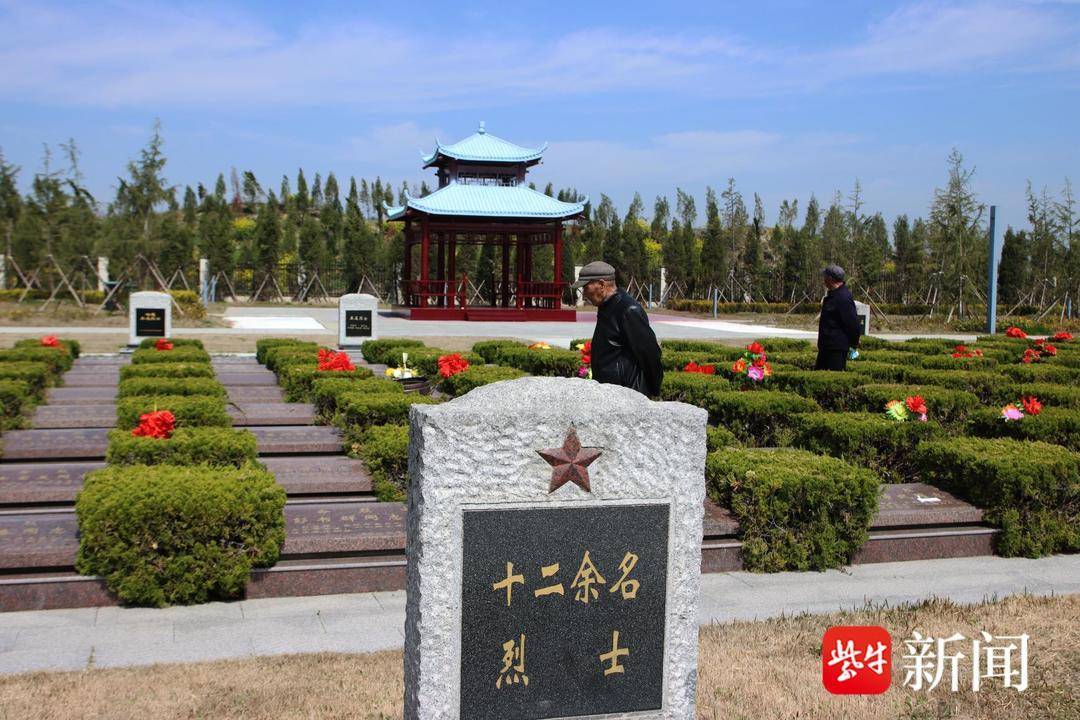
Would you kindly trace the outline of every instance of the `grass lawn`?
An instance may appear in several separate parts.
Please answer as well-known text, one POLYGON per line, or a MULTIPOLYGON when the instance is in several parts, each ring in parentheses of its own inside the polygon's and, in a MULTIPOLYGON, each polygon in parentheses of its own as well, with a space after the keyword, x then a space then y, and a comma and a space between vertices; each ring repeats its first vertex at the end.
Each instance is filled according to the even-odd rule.
MULTIPOLYGON (((1054 598, 1015 597, 980 605, 955 605, 942 600, 906 607, 735 623, 701 629, 697 716, 712 719, 818 718, 841 719, 899 718, 907 720, 938 718, 992 718, 996 719, 1080 718, 1080 595, 1054 598), (937 637, 959 632, 970 638, 983 629, 995 635, 1029 634, 1029 688, 1022 693, 993 684, 975 693, 970 690, 970 661, 963 662, 960 692, 948 692, 947 683, 930 693, 903 687, 903 641, 914 630, 937 637), (884 625, 894 640, 892 688, 879 696, 832 696, 823 689, 820 679, 820 643, 823 632, 832 625, 884 625)), ((154 718, 198 718, 264 720, 299 718, 394 718, 401 717, 402 653, 390 651, 369 655, 317 654, 128 669, 96 669, 82 672, 40 673, 0 678, 0 718, 109 718, 115 720, 154 718)))

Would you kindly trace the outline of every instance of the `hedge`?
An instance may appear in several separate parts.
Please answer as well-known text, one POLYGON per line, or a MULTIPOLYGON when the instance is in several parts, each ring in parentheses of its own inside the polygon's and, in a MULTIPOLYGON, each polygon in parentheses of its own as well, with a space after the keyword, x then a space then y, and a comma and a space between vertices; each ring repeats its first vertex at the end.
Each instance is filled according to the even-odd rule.
POLYGON ((265 364, 267 352, 273 348, 289 346, 296 347, 307 347, 317 351, 318 343, 311 341, 303 341, 292 338, 263 338, 256 341, 256 360, 261 364, 265 364))
POLYGON ((138 345, 138 349, 144 349, 155 348, 156 344, 162 340, 172 343, 175 349, 193 347, 199 349, 205 349, 202 340, 191 338, 144 338, 138 345))
POLYGON ((408 479, 408 452, 409 430, 407 425, 390 424, 373 426, 351 432, 350 437, 353 453, 363 461, 371 475, 374 492, 379 500, 385 502, 401 502, 406 499, 408 479))
POLYGON ((26 382, 18 380, 0 380, 0 431, 16 428, 22 424, 23 411, 32 403, 30 388, 26 382))
MULTIPOLYGON (((65 348, 73 359, 77 359, 81 353, 81 345, 78 340, 65 338, 58 338, 59 344, 65 348)), ((30 338, 15 341, 14 348, 25 348, 42 347, 40 339, 30 338)))
POLYGON ((921 368, 912 368, 906 373, 905 384, 929 385, 969 392, 976 395, 982 403, 1001 403, 1016 399, 1012 390, 1015 382, 995 372, 983 371, 949 370, 932 370, 921 368))
POLYGON ((257 460, 257 445, 255 436, 250 431, 216 427, 180 427, 167 439, 132 436, 129 430, 114 430, 110 432, 106 461, 112 465, 195 465, 230 466, 239 467, 257 460))
POLYGON ((137 426, 141 415, 158 410, 168 410, 174 414, 176 427, 214 426, 219 427, 230 427, 233 421, 226 411, 225 400, 220 397, 194 395, 192 396, 137 396, 117 399, 117 428, 131 430, 137 426))
POLYGON ((201 300, 199 294, 191 290, 170 290, 169 292, 185 319, 192 320, 198 320, 205 319, 207 315, 207 311, 201 300))
POLYGON ((1029 383, 1018 383, 1012 387, 1016 398, 1023 396, 1034 396, 1048 406, 1064 407, 1074 409, 1080 409, 1080 388, 1075 385, 1065 385, 1049 383, 1033 382, 1029 383))
POLYGON ((270 472, 256 465, 234 468, 203 466, 113 466, 88 474, 75 503, 80 541, 75 568, 81 573, 102 576, 110 590, 127 604, 157 606, 198 603, 240 597, 252 568, 270 566, 278 559, 285 537, 284 507, 286 494, 270 472))
POLYGON ((1021 440, 1037 440, 1063 446, 1075 451, 1080 451, 1080 410, 1054 407, 1046 407, 1037 415, 1026 415, 1019 421, 1004 421, 999 409, 984 408, 973 413, 969 419, 968 434, 986 438, 1005 437, 1021 440))
POLYGON ((319 370, 317 364, 311 365, 289 365, 284 367, 279 377, 279 383, 283 386, 286 402, 311 402, 312 398, 313 383, 318 379, 331 378, 358 379, 371 378, 373 374, 369 368, 359 367, 351 371, 325 371, 319 370))
POLYGON ((39 362, 22 361, 20 362, 6 362, 0 363, 0 380, 15 380, 24 382, 28 386, 30 397, 37 401, 43 398, 45 388, 49 383, 51 375, 47 364, 39 362))
POLYGON ((944 436, 942 428, 937 422, 896 422, 879 413, 851 412, 809 413, 794 416, 793 421, 794 436, 791 442, 793 446, 818 454, 828 455, 869 468, 889 482, 911 482, 915 480, 916 469, 911 454, 920 441, 944 436))
POLYGON ((708 426, 706 430, 707 451, 711 453, 726 447, 732 447, 740 445, 738 440, 733 433, 725 428, 717 426, 708 426))
POLYGON ((660 341, 661 348, 664 354, 675 353, 690 353, 698 355, 733 360, 742 357, 745 348, 722 344, 718 342, 698 340, 670 340, 666 339, 660 341))
POLYGON ((418 348, 425 347, 424 341, 401 338, 391 338, 387 339, 365 341, 360 348, 364 358, 368 363, 379 364, 391 364, 388 359, 389 353, 395 348, 418 348))
POLYGON ((214 378, 196 377, 135 377, 120 381, 116 397, 121 398, 140 396, 161 396, 165 395, 180 396, 195 396, 199 395, 224 397, 226 393, 224 386, 214 378))
POLYGON ((885 349, 889 347, 893 344, 892 342, 879 337, 864 335, 860 337, 859 346, 860 351, 880 349, 885 349))
POLYGON ((157 363, 210 363, 210 355, 199 347, 186 346, 188 347, 178 347, 171 350, 161 351, 152 348, 144 349, 139 349, 132 353, 131 360, 132 364, 157 363))
POLYGON ((970 392, 926 385, 888 384, 871 384, 861 386, 856 392, 856 398, 853 409, 874 412, 884 413, 886 404, 892 400, 904 401, 909 396, 922 396, 927 405, 929 418, 945 425, 964 421, 968 415, 980 405, 979 398, 970 392))
POLYGON ((813 370, 817 360, 817 351, 810 352, 782 352, 774 354, 768 354, 769 361, 774 367, 778 364, 786 365, 802 369, 813 370))
POLYGON ((215 378, 215 371, 211 364, 203 363, 178 363, 146 363, 138 365, 125 365, 120 368, 120 381, 135 378, 215 378))
POLYGON ((998 368, 999 372, 1017 382, 1042 382, 1060 384, 1078 384, 1080 380, 1080 370, 1064 366, 1047 363, 1025 364, 1008 365, 998 368))
POLYGON ((706 398, 708 394, 718 391, 729 391, 734 389, 730 379, 724 375, 710 375, 699 373, 677 372, 666 372, 663 378, 660 390, 660 400, 684 402, 702 407, 706 407, 706 398))
POLYGON ((306 364, 317 365, 320 346, 316 345, 310 347, 306 345, 281 345, 267 350, 265 354, 265 367, 280 376, 285 367, 297 364, 306 364))
POLYGON ((867 378, 854 373, 839 371, 786 370, 782 372, 774 372, 771 382, 776 389, 795 393, 813 399, 824 408, 831 410, 847 410, 855 403, 855 393, 858 387, 869 382, 867 378))
POLYGON ((343 395, 355 393, 404 395, 404 390, 401 384, 393 380, 381 378, 354 378, 328 377, 315 379, 313 383, 312 397, 317 413, 326 418, 331 418, 338 408, 338 399, 343 395))
POLYGON ((855 362, 860 361, 915 366, 920 366, 921 361, 924 356, 912 352, 893 349, 885 349, 883 350, 860 350, 860 356, 855 362))
POLYGON ((873 471, 853 466, 840 460, 794 449, 760 450, 730 448, 708 454, 705 475, 709 497, 729 508, 738 521, 744 569, 753 571, 818 570, 847 565, 867 539, 869 526, 876 513, 880 483, 873 471))
POLYGON ((474 353, 482 357, 486 363, 493 364, 499 363, 499 355, 504 349, 527 348, 525 344, 518 341, 510 340, 488 340, 474 343, 471 350, 474 353))
POLYGON ((816 348, 814 343, 808 339, 804 339, 777 337, 766 337, 755 340, 765 348, 766 352, 770 355, 774 352, 816 352, 816 348))
POLYGON ((712 423, 727 428, 742 442, 750 446, 770 446, 787 444, 790 439, 790 425, 795 413, 819 411, 820 407, 815 401, 790 392, 774 391, 720 391, 711 393, 705 399, 705 405, 712 423))
POLYGON ((999 555, 1036 557, 1058 552, 1080 550, 1080 455, 1060 446, 1042 442, 1007 439, 953 438, 948 440, 924 442, 916 449, 916 458, 924 480, 955 494, 985 510, 983 519, 1002 528, 995 545, 999 555))
POLYGON ((532 375, 541 376, 574 377, 581 366, 581 356, 579 351, 554 348, 546 350, 530 350, 526 348, 507 348, 499 354, 499 364, 516 368, 532 375))
POLYGON ((454 397, 463 395, 478 387, 500 381, 516 379, 527 375, 524 371, 515 368, 496 365, 489 366, 471 366, 466 370, 441 381, 440 389, 447 394, 454 397))
POLYGON ((910 366, 858 359, 847 364, 848 371, 870 378, 879 383, 907 383, 910 373, 914 368, 910 366))
POLYGON ((13 362, 23 362, 23 361, 44 363, 48 366, 50 375, 57 376, 71 369, 74 360, 65 348, 59 347, 58 348, 39 346, 33 347, 23 347, 0 350, 0 363, 13 362))
POLYGON ((960 358, 954 358, 949 354, 918 357, 920 367, 927 369, 948 370, 987 370, 995 368, 999 363, 997 359, 988 355, 980 357, 960 358))
POLYGON ((414 393, 402 394, 351 392, 338 397, 338 409, 336 421, 346 428, 364 428, 376 425, 395 424, 403 424, 407 421, 409 409, 413 404, 435 404, 440 402, 434 398, 414 393))

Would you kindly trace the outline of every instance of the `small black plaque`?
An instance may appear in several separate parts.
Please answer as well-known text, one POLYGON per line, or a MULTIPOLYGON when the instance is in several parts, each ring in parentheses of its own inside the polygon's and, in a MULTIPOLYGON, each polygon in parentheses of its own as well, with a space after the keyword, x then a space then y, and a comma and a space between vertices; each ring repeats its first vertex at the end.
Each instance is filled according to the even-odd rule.
POLYGON ((136 308, 136 336, 141 337, 165 337, 165 310, 157 308, 136 308))
POLYGON ((372 310, 345 310, 345 337, 371 337, 372 333, 372 310))
POLYGON ((472 719, 536 719, 653 710, 662 708, 669 506, 665 504, 622 505, 464 511, 463 516, 463 560, 460 715, 472 719))

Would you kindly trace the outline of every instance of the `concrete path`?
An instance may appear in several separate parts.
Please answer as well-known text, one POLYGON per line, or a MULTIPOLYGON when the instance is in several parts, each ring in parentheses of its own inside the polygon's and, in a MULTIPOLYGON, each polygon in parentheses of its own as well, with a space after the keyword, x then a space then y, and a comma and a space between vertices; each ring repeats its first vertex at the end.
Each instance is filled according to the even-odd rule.
MULTIPOLYGON (((79 670, 94 667, 130 666, 308 652, 369 652, 403 647, 405 592, 253 600, 162 609, 104 608, 0 613, 0 674, 47 670, 79 670)), ((1036 559, 983 557, 859 565, 840 571, 758 575, 742 572, 703 575, 699 621, 703 624, 760 618, 804 612, 820 613, 863 607, 867 602, 896 604, 936 597, 967 603, 1027 592, 1036 595, 1080 594, 1080 554, 1036 559)))

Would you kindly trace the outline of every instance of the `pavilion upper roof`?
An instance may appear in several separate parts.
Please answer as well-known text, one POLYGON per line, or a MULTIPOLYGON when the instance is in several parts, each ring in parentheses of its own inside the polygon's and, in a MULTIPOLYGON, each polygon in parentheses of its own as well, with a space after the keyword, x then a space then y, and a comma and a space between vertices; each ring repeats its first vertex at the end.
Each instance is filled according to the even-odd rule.
POLYGON ((403 220, 409 208, 423 214, 445 216, 526 218, 541 219, 568 218, 582 213, 588 200, 572 203, 563 202, 523 185, 510 186, 465 184, 453 182, 422 198, 407 197, 406 206, 387 207, 388 220, 403 220))
POLYGON ((535 149, 520 146, 486 132, 482 120, 476 133, 456 143, 443 146, 436 138, 436 146, 434 152, 422 157, 425 168, 437 163, 440 156, 464 161, 498 163, 517 163, 537 161, 547 149, 547 144, 535 149))

